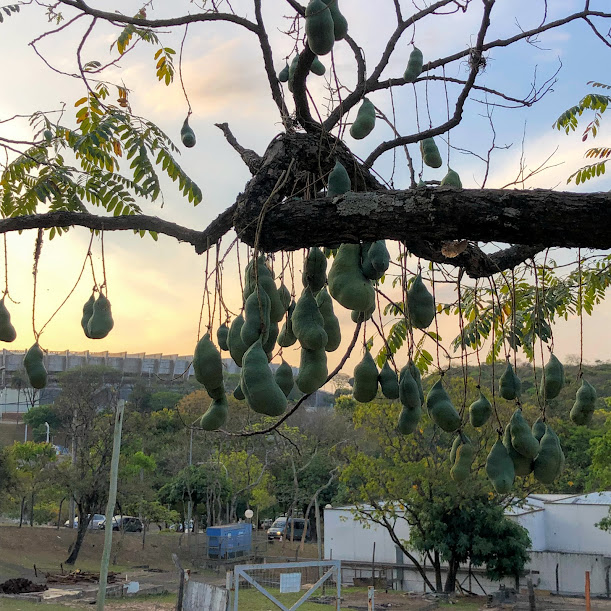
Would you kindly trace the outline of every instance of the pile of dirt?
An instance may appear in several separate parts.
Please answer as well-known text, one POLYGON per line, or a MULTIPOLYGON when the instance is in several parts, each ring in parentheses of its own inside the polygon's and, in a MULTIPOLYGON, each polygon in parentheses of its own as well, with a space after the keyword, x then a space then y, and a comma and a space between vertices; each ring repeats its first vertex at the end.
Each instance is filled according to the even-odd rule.
POLYGON ((47 586, 43 584, 36 584, 27 579, 21 578, 14 578, 6 581, 0 585, 0 592, 4 594, 16 594, 36 592, 41 592, 47 590, 47 586))
MULTIPOLYGON (((93 572, 79 570, 75 570, 67 574, 46 574, 47 583, 55 584, 70 585, 82 583, 98 583, 100 579, 100 574, 93 572)), ((116 582, 118 573, 113 572, 108 572, 107 583, 112 583, 116 582)))

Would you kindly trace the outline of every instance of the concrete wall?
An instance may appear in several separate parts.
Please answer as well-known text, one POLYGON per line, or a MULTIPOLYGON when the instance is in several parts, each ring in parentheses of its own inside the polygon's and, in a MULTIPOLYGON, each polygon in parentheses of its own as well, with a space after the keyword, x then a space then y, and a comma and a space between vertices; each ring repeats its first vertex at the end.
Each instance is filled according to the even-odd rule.
POLYGON ((597 528, 595 524, 608 515, 609 505, 595 505, 554 503, 546 503, 545 508, 545 537, 548 551, 572 552, 602 554, 611 555, 611 534, 597 528))
POLYGON ((527 529, 531 540, 531 549, 534 551, 543 551, 547 549, 546 532, 546 511, 542 510, 536 510, 530 512, 517 515, 508 515, 507 517, 527 529))

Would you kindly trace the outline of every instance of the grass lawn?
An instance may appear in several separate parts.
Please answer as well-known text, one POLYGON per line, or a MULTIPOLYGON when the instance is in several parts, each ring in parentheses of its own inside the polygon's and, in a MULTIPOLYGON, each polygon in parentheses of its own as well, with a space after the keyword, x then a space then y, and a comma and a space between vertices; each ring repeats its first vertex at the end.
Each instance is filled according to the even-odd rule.
MULTIPOLYGON (((255 589, 240 589, 239 596, 239 611, 268 611, 278 609, 273 603, 255 589)), ((294 604, 305 593, 280 594, 278 589, 270 588, 270 593, 286 606, 294 604)), ((323 611, 327 608, 335 608, 330 605, 326 606, 311 602, 307 602, 298 608, 304 611, 323 611)), ((313 594, 314 597, 321 595, 322 591, 313 594)), ((342 605, 341 609, 350 609, 352 608, 342 605)), ((233 605, 230 609, 233 611, 233 605)))

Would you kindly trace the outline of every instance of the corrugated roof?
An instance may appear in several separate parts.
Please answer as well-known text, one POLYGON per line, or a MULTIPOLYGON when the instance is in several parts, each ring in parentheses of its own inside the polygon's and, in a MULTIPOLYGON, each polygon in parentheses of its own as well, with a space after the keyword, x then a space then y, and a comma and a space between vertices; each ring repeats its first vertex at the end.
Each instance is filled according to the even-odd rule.
POLYGON ((571 496, 552 501, 555 504, 571 504, 594 505, 611 505, 611 491, 604 491, 600 492, 595 492, 587 494, 571 496))

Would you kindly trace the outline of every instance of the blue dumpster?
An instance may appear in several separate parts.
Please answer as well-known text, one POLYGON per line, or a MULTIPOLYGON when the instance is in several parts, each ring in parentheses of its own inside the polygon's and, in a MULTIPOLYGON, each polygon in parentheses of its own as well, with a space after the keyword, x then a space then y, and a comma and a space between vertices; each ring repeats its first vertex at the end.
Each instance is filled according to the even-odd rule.
POLYGON ((227 559, 245 555, 251 552, 252 532, 252 525, 248 523, 238 523, 225 525, 208 527, 206 530, 208 541, 208 557, 218 559, 227 559))

